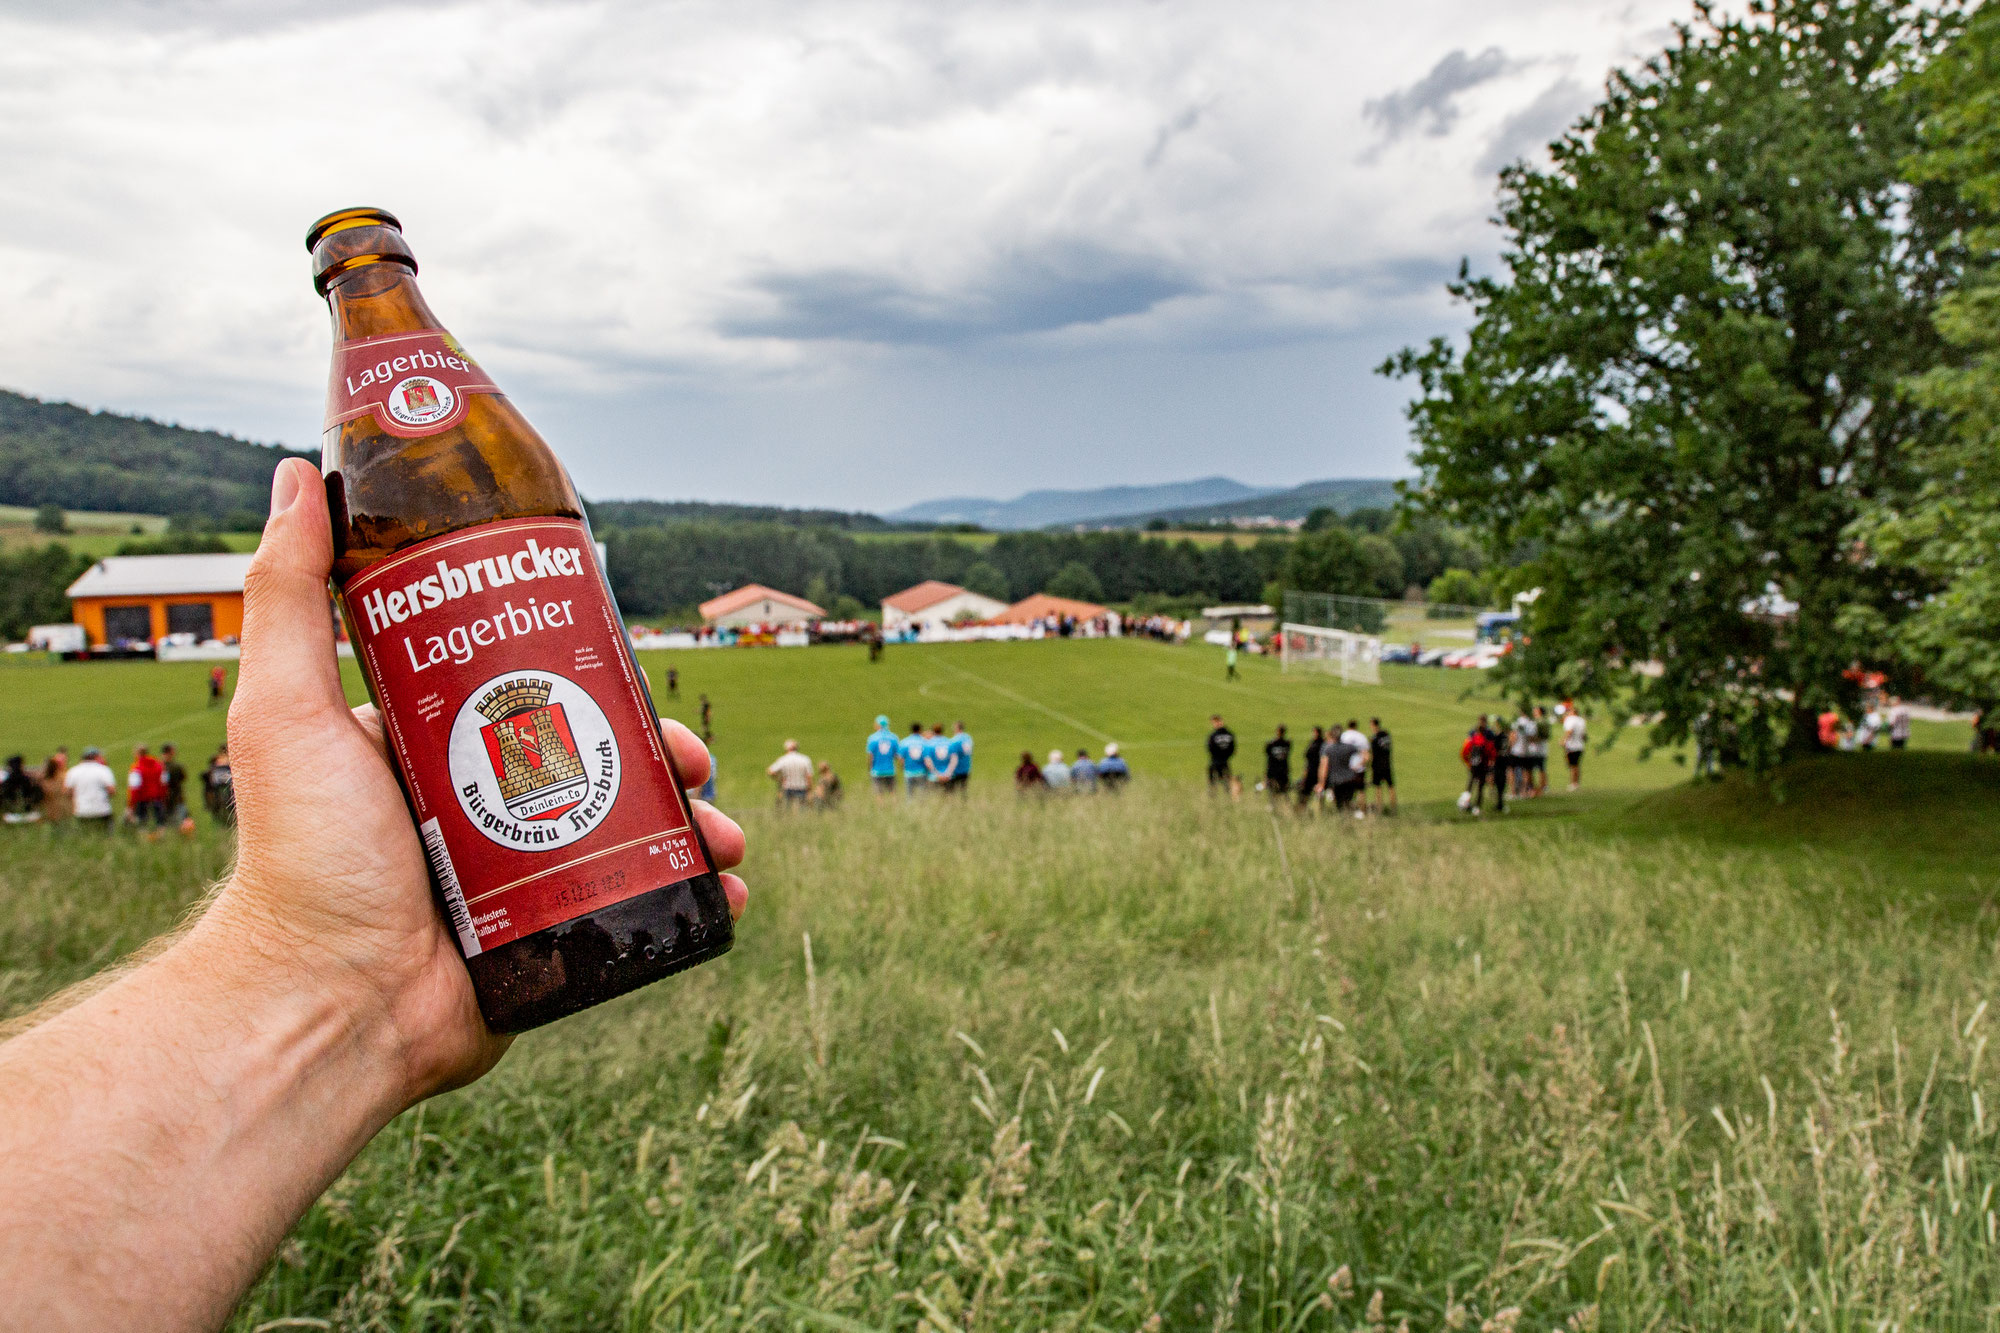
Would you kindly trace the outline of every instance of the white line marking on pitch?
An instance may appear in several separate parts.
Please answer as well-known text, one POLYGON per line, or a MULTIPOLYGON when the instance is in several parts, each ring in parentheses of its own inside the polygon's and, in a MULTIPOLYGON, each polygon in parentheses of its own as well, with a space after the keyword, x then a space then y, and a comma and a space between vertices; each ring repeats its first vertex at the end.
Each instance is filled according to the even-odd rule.
POLYGON ((1024 706, 1030 707, 1104 742, 1112 742, 1114 737, 1075 718, 954 664, 946 664, 953 670, 1024 706))

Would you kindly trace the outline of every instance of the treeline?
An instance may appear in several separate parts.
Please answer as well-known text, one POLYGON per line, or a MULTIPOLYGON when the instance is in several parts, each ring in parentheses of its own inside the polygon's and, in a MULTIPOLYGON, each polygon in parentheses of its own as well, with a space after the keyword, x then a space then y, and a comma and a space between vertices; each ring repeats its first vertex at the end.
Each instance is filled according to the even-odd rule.
POLYGON ((84 409, 0 390, 0 504, 35 506, 51 503, 70 509, 134 512, 204 520, 210 525, 258 529, 267 508, 271 473, 282 458, 318 456, 253 443, 215 432, 191 430, 146 419, 84 409))
POLYGON ((836 530, 776 524, 689 523, 603 530, 611 578, 622 607, 636 615, 654 615, 686 609, 745 582, 758 582, 802 595, 831 610, 842 597, 870 608, 891 594, 927 579, 945 580, 1009 601, 1047 590, 1099 602, 1127 603, 1146 596, 1238 602, 1257 601, 1286 587, 1363 596, 1400 597, 1411 586, 1424 587, 1448 569, 1477 565, 1477 554, 1463 537, 1432 519, 1397 524, 1386 510, 1361 510, 1342 520, 1328 510, 1314 513, 1309 532, 1297 539, 1269 537, 1212 543, 1162 539, 1128 531, 1070 533, 1012 532, 982 546, 947 536, 894 540, 863 540, 836 530))
POLYGON ((694 523, 740 524, 745 523, 777 524, 797 528, 822 528, 843 531, 890 531, 899 527, 878 515, 863 512, 691 501, 612 500, 608 501, 586 501, 585 506, 594 528, 635 528, 694 523))

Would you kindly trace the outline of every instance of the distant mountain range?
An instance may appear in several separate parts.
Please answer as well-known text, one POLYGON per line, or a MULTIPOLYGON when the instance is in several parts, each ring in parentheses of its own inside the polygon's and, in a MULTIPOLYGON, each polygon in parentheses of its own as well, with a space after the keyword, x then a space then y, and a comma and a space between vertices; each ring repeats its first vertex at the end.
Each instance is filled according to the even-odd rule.
POLYGON ((1144 486, 1118 486, 1087 490, 1035 490, 1008 501, 969 497, 958 497, 925 502, 883 516, 893 522, 944 524, 973 524, 993 530, 1018 530, 1096 521, 1120 516, 1187 506, 1204 506, 1241 500, 1259 493, 1257 489, 1224 477, 1211 477, 1187 482, 1144 486))
POLYGON ((1007 501, 964 496, 927 502, 883 515, 890 522, 940 524, 968 523, 995 530, 1018 530, 1082 524, 1121 527, 1142 526, 1154 520, 1194 523, 1249 517, 1303 518, 1315 508, 1328 507, 1344 514, 1360 508, 1394 504, 1394 481, 1378 479, 1343 479, 1316 481, 1287 489, 1256 488, 1223 476, 1153 486, 1119 486, 1085 490, 1036 490, 1007 501))

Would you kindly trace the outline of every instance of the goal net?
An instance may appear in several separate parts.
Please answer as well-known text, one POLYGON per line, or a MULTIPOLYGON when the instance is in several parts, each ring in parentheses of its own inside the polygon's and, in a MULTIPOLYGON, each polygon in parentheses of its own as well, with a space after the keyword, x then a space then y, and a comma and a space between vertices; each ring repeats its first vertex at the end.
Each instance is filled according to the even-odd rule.
POLYGON ((1281 628, 1281 670, 1289 672, 1296 668, 1339 675, 1344 684, 1380 684, 1381 638, 1345 630, 1287 622, 1281 628))

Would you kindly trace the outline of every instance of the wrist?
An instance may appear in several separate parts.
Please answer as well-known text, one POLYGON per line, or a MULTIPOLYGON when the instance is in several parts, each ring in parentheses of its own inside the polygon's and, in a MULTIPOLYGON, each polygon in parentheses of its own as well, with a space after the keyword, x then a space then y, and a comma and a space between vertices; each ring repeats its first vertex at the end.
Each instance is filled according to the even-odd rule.
POLYGON ((222 1008, 246 1049, 252 1047, 281 1084, 300 1089, 331 1074, 338 1091, 330 1131, 358 1134, 357 1146, 425 1093, 413 1086, 407 1044, 396 1025, 392 1000, 356 970, 307 941, 296 940, 249 908, 234 878, 203 917, 157 961, 192 1002, 222 1008))

